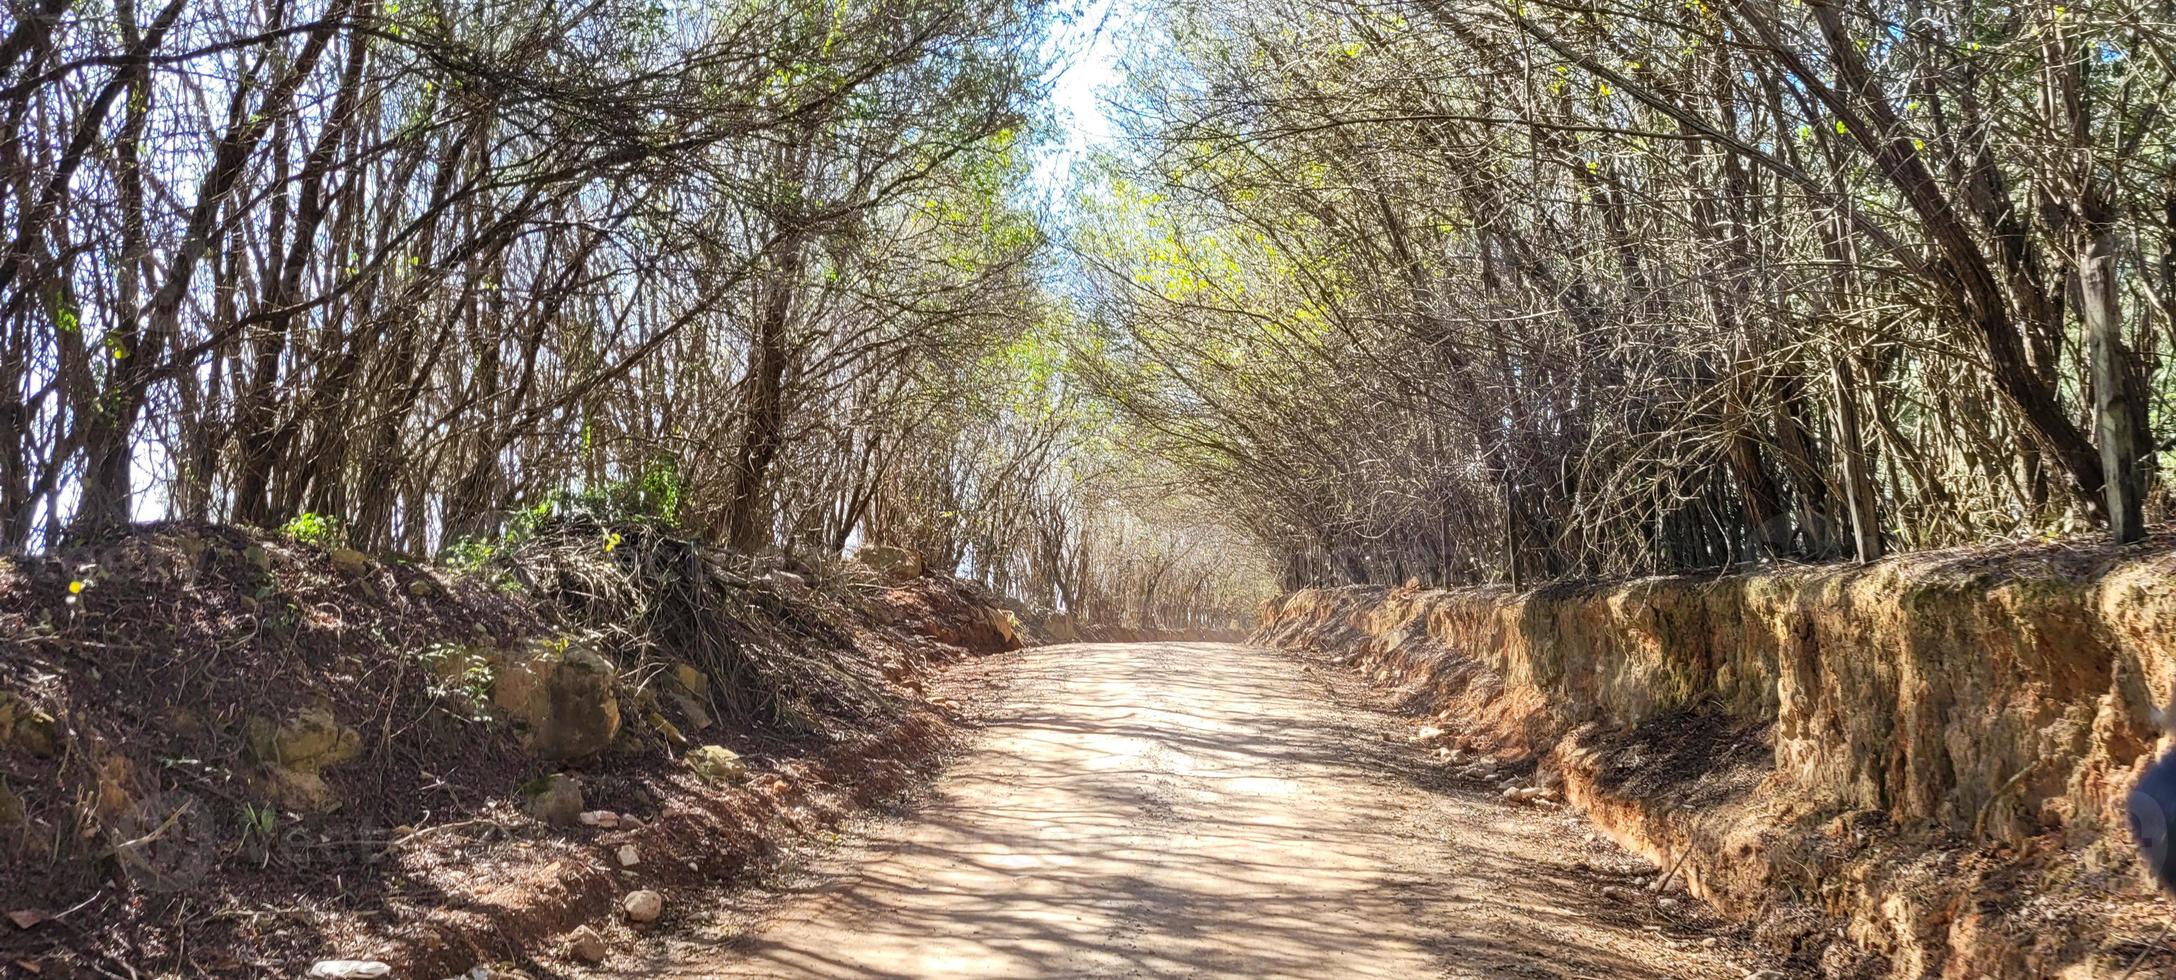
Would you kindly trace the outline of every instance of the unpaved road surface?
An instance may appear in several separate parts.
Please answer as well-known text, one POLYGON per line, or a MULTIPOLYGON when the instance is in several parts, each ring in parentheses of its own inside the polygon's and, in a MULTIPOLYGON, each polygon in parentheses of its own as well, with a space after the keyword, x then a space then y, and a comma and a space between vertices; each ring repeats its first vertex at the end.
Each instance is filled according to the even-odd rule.
POLYGON ((1622 894, 1654 869, 1593 839, 1565 813, 1499 802, 1495 787, 1456 783, 1406 740, 1413 724, 1371 711, 1350 672, 1276 652, 1219 643, 1050 646, 1017 654, 1009 690, 987 707, 981 735, 911 816, 878 824, 801 881, 748 902, 767 910, 614 957, 619 976, 834 978, 1038 977, 1665 978, 1745 977, 1732 940, 1709 932, 1688 905, 1622 894))

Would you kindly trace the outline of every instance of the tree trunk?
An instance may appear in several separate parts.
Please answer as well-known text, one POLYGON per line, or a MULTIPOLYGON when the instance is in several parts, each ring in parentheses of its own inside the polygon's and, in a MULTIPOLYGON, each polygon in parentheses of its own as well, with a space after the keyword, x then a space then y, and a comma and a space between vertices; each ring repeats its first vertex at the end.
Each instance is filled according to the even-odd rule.
POLYGON ((1749 539, 1759 558, 1774 558, 1782 556, 1789 539, 1789 521, 1779 489, 1761 460, 1760 445, 1751 429, 1753 424, 1750 417, 1738 418, 1738 431, 1729 437, 1726 456, 1730 471, 1739 491, 1740 501, 1748 525, 1749 539))
POLYGON ((2144 537, 2145 458, 2149 451, 2134 361, 2124 342, 2117 282, 2113 228, 2101 223, 2090 231, 2086 249, 2079 259, 2079 273, 2094 395, 2095 418, 2102 466, 2106 475, 2104 489, 2111 536, 2117 544, 2129 544, 2144 537))
POLYGON ((1847 359, 1839 354, 1832 363, 1837 405, 1838 436, 1845 478, 1845 496, 1851 522, 1857 560, 1869 564, 1883 556, 1883 542, 1878 520, 1875 490, 1860 423, 1856 379, 1847 359))
POLYGON ((785 378, 791 353, 787 333, 803 261, 803 246, 797 237, 786 242, 779 265, 761 292, 752 341, 744 433, 730 479, 725 540, 731 549, 749 554, 761 550, 769 539, 768 474, 782 444, 785 422, 785 378))

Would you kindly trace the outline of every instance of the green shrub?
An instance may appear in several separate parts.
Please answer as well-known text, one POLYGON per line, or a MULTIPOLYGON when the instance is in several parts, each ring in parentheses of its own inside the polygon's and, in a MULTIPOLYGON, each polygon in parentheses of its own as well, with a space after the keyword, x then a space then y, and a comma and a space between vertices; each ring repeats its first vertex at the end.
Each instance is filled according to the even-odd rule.
POLYGON ((447 545, 442 558, 448 566, 468 571, 481 571, 499 551, 499 543, 483 537, 467 537, 447 545))
POLYGON ((281 533, 300 543, 321 547, 331 547, 342 543, 341 525, 338 518, 306 511, 299 514, 281 527, 281 533))
POLYGON ((621 540, 613 525, 645 524, 678 529, 680 512, 685 501, 687 484, 674 460, 661 456, 644 465, 633 477, 582 490, 560 489, 508 515, 504 531, 496 537, 468 537, 446 546, 441 556, 446 565, 468 571, 483 571, 511 547, 527 542, 549 527, 568 524, 602 526, 601 549, 609 555, 621 540))
POLYGON ((668 457, 656 457, 631 478, 607 483, 594 489, 556 494, 552 509, 544 516, 581 517, 604 523, 645 522, 677 527, 686 492, 686 482, 676 463, 668 457))

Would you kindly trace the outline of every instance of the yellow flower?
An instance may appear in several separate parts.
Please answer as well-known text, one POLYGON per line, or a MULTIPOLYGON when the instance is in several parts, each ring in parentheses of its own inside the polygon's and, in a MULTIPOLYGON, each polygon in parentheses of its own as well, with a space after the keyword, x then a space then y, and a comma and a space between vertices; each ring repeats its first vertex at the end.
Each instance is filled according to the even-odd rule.
POLYGON ((79 580, 74 580, 69 583, 68 590, 71 595, 80 594, 86 586, 86 582, 79 580))
POLYGON ((604 541, 603 550, 606 554, 610 554, 621 540, 621 536, 617 532, 612 532, 607 535, 604 541))

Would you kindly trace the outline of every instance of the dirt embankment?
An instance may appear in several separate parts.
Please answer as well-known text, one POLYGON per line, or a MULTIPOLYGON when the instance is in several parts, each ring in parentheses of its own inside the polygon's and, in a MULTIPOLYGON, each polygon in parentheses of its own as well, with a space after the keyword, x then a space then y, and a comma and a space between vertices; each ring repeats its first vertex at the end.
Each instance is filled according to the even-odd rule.
POLYGON ((321 958, 383 962, 395 976, 446 976, 484 965, 563 964, 584 924, 607 949, 630 940, 621 905, 637 889, 664 897, 664 922, 787 836, 822 831, 848 811, 909 784, 955 736, 948 702, 923 695, 930 670, 970 652, 1017 648, 1022 639, 992 596, 958 580, 851 565, 823 571, 730 555, 643 525, 554 524, 462 570, 384 561, 341 548, 233 528, 153 526, 56 557, 0 561, 0 916, 0 976, 300 975, 321 958))
POLYGON ((1716 579, 1668 578, 1530 592, 1351 589, 1297 592, 1266 609, 1261 641, 1339 651, 1421 713, 1438 714, 1475 750, 1532 758, 1562 773, 1568 798, 1620 842, 1654 860, 1723 912, 1755 921, 1762 942, 1814 973, 1908 977, 2108 977, 2164 973, 2175 960, 2158 940, 2167 913, 2132 855, 2122 811, 2125 792, 2160 744, 2151 712, 2176 684, 2176 541, 2117 551, 2046 546, 1913 556, 1864 568, 1815 568, 1716 579))

